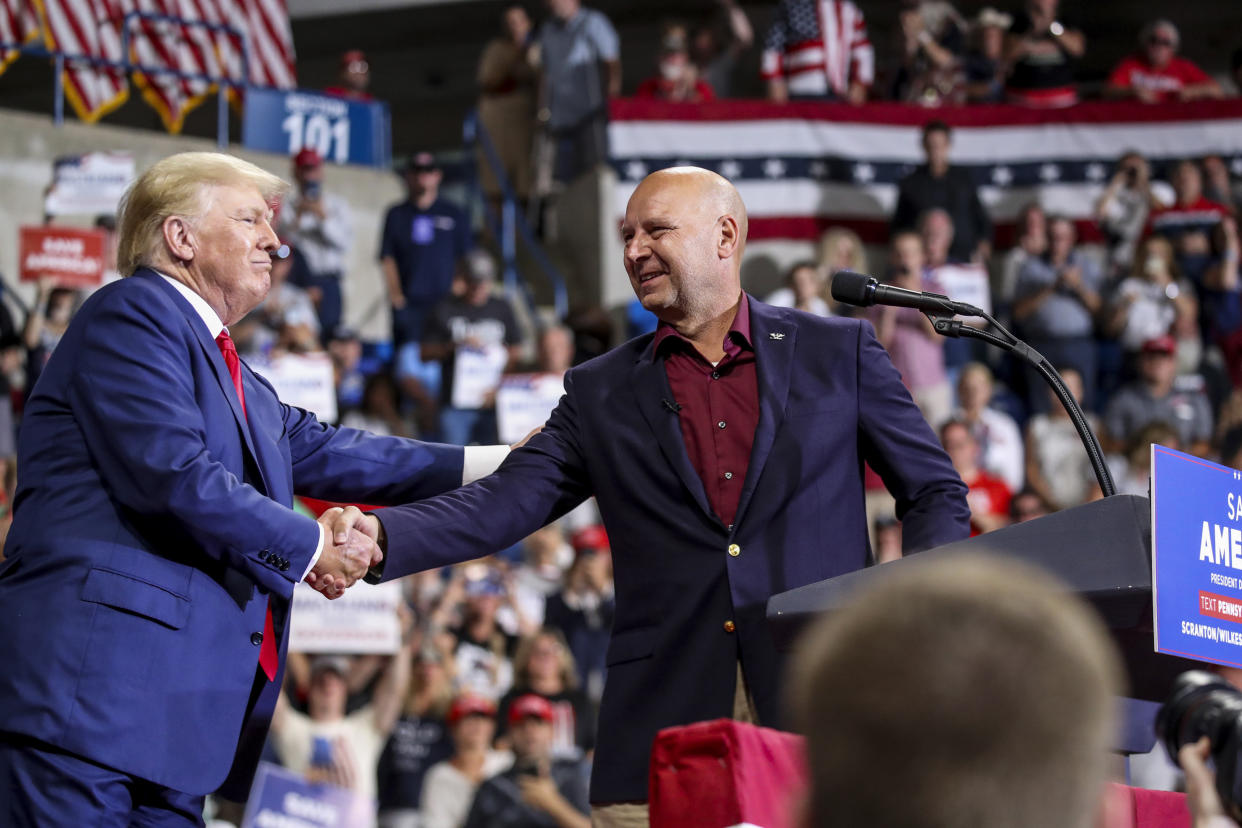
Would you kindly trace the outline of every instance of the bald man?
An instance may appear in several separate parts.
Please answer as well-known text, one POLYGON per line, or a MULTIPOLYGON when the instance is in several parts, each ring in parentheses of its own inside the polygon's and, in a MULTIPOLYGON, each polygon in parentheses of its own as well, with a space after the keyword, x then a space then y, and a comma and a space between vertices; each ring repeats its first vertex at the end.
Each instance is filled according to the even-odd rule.
POLYGON ((590 792, 596 825, 645 825, 649 751, 658 729, 702 720, 733 716, 779 727, 781 659, 765 623, 765 605, 769 595, 864 567, 869 560, 862 474, 864 460, 880 473, 896 499, 907 552, 966 537, 969 530, 966 490, 866 321, 824 318, 761 303, 740 290, 740 267, 747 233, 746 207, 727 180, 699 168, 675 168, 651 174, 629 200, 623 228, 625 266, 637 297, 661 320, 658 328, 566 373, 566 393, 544 428, 489 477, 448 495, 375 512, 363 525, 386 549, 383 567, 369 578, 386 580, 502 549, 595 495, 611 542, 616 588, 615 614, 590 792))

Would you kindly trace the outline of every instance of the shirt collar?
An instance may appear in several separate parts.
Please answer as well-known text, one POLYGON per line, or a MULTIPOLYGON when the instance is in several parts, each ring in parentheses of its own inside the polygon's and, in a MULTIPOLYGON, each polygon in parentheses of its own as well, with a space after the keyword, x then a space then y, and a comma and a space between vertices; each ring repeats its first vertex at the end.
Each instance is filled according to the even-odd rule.
MULTIPOLYGON (((749 301, 747 295, 743 292, 732 324, 725 337, 724 346, 726 353, 743 347, 752 351, 749 301)), ((661 348, 672 338, 689 344, 689 340, 682 336, 669 323, 659 322, 653 341, 653 353, 659 353, 661 348)))
POLYGON ((214 310, 202 297, 185 284, 160 272, 161 277, 176 289, 192 306, 207 328, 213 340, 226 328, 214 310))

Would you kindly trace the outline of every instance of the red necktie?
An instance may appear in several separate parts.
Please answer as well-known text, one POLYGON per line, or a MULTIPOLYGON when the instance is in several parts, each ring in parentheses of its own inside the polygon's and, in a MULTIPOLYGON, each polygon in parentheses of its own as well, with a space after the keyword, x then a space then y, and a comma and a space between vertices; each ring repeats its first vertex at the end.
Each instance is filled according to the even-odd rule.
MULTIPOLYGON (((243 412, 246 416, 245 394, 243 388, 239 356, 227 329, 223 329, 215 339, 227 366, 243 412)), ((276 677, 278 662, 278 655, 271 609, 269 599, 266 611, 265 623, 259 659, 259 664, 270 681, 276 677)))

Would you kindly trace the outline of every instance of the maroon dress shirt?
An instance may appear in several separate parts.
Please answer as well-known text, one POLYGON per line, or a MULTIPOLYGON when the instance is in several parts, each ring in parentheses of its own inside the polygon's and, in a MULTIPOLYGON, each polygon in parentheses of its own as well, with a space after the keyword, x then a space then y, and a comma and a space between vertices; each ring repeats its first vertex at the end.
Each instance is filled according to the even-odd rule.
POLYGON ((732 527, 748 466, 760 411, 758 396, 755 353, 750 338, 750 316, 747 296, 743 294, 733 323, 723 342, 725 356, 715 367, 701 355, 690 341, 680 335, 669 325, 661 323, 654 335, 654 353, 664 359, 665 370, 678 411, 680 426, 689 459, 703 483, 709 503, 722 523, 732 527))

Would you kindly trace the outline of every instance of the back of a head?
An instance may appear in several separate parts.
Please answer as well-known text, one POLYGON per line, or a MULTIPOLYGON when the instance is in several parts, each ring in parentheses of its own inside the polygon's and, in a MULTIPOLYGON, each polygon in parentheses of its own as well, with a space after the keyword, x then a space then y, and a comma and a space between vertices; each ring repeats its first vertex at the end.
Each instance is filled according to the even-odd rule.
POLYGON ((797 725, 806 736, 811 782, 804 825, 826 828, 1007 826, 1011 828, 1087 828, 1098 812, 1115 726, 1113 696, 1120 691, 1120 664, 1101 623, 1085 605, 1039 569, 1010 560, 961 555, 895 570, 846 609, 819 620, 804 636, 790 684, 797 725))

